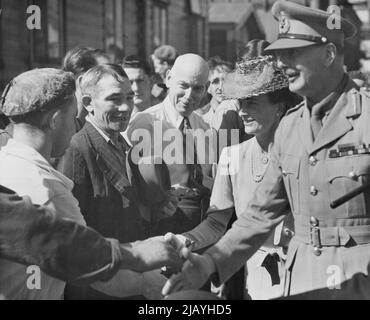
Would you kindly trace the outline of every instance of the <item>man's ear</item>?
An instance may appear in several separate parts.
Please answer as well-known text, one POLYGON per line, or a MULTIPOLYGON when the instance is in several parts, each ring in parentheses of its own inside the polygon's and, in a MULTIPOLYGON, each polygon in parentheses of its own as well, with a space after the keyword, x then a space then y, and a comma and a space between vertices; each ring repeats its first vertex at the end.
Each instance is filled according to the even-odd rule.
POLYGON ((325 58, 326 56, 325 65, 327 66, 331 66, 334 61, 337 55, 337 50, 336 46, 332 43, 330 43, 326 45, 326 53, 325 58))
POLYGON ((82 75, 78 76, 78 77, 76 81, 76 86, 79 88, 81 88, 81 84, 83 77, 83 75, 82 75))
POLYGON ((47 117, 46 119, 48 126, 51 130, 53 130, 57 129, 59 121, 61 120, 61 116, 62 110, 60 109, 59 109, 51 111, 51 112, 45 116, 47 117))
POLYGON ((90 113, 93 113, 93 108, 91 104, 92 103, 92 99, 91 96, 87 95, 83 95, 81 99, 82 104, 85 109, 90 113))

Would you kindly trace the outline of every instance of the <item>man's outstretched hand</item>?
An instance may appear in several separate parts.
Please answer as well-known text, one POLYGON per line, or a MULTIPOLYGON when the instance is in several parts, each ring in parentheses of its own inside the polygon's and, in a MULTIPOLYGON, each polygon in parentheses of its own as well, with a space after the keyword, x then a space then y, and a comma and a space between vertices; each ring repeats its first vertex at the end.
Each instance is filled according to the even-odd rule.
POLYGON ((121 269, 129 269, 138 272, 144 272, 156 269, 159 269, 164 266, 170 267, 178 273, 181 269, 183 262, 176 250, 163 236, 146 239, 148 240, 134 242, 129 244, 121 244, 121 252, 123 256, 121 269))
POLYGON ((173 293, 184 290, 197 289, 201 288, 204 285, 211 275, 216 269, 213 261, 211 257, 207 255, 199 255, 195 253, 192 253, 189 249, 183 248, 180 254, 187 260, 184 264, 181 273, 176 274, 171 277, 166 283, 162 291, 162 295, 166 296, 173 293))

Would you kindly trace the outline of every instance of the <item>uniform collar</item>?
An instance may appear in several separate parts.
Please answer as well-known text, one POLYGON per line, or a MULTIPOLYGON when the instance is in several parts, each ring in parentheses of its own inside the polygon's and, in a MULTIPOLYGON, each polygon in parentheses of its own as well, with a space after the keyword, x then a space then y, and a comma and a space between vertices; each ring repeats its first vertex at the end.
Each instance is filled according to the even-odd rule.
POLYGON ((306 106, 311 110, 314 108, 320 107, 321 106, 325 111, 325 113, 329 113, 334 106, 338 99, 345 89, 348 82, 349 78, 347 74, 344 74, 341 81, 340 82, 334 90, 334 91, 330 92, 326 97, 317 103, 315 103, 311 102, 307 97, 306 100, 306 106))

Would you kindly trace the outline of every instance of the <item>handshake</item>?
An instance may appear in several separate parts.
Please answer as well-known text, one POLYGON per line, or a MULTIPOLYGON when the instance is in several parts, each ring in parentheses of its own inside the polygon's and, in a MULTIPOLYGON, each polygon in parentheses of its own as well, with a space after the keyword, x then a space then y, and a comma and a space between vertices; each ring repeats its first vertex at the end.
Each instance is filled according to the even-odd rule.
POLYGON ((198 289, 202 287, 216 269, 213 261, 209 255, 201 255, 191 252, 194 242, 181 235, 175 235, 171 233, 167 233, 166 235, 147 239, 147 240, 121 245, 125 264, 121 269, 130 269, 137 272, 145 272, 156 269, 162 269, 162 275, 169 278, 162 288, 162 295, 165 296, 183 290, 198 289))

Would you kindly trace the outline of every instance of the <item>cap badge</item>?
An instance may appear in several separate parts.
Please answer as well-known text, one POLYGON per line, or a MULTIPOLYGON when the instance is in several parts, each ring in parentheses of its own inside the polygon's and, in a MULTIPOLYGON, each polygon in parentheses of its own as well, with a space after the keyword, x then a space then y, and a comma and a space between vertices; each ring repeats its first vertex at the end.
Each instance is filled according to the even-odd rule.
POLYGON ((282 14, 279 18, 279 33, 284 34, 288 33, 290 29, 290 22, 287 16, 283 15, 282 14))

